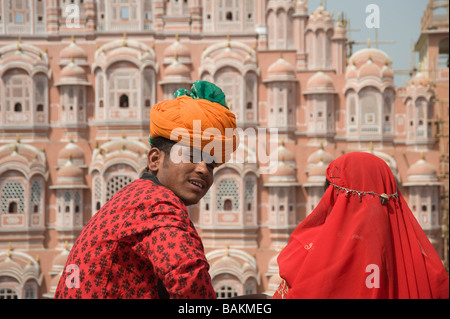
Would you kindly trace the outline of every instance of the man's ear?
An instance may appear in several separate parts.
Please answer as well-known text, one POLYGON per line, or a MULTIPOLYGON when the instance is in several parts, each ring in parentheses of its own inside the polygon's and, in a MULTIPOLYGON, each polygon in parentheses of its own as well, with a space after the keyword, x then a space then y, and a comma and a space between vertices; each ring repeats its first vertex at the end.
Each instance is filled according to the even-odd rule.
POLYGON ((149 151, 148 156, 148 163, 149 171, 156 174, 162 166, 164 159, 164 152, 163 152, 157 148, 153 148, 149 151))

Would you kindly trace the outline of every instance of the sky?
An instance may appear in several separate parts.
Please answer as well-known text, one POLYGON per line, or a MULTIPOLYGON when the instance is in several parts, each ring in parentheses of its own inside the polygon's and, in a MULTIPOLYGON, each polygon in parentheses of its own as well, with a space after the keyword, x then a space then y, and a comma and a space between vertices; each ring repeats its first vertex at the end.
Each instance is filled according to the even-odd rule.
MULTIPOLYGON (((418 54, 414 52, 413 61, 411 61, 411 42, 415 45, 420 35, 420 22, 429 0, 323 0, 323 4, 330 13, 334 10, 334 16, 337 21, 338 12, 344 12, 345 16, 350 20, 351 32, 351 40, 364 43, 353 46, 353 52, 367 47, 367 39, 371 38, 371 48, 376 48, 375 39, 376 29, 378 30, 378 41, 395 42, 387 44, 379 43, 378 48, 386 53, 393 61, 393 66, 394 70, 409 70, 411 63, 417 68, 418 60, 418 54), (372 18, 375 11, 371 9, 370 5, 376 5, 379 9, 379 28, 367 28, 366 21, 373 22, 372 18), (368 5, 370 9, 366 12, 368 5)), ((405 75, 395 74, 394 79, 396 87, 404 87, 410 78, 409 75, 405 75)), ((318 8, 320 0, 308 0, 308 9, 310 13, 318 8)))

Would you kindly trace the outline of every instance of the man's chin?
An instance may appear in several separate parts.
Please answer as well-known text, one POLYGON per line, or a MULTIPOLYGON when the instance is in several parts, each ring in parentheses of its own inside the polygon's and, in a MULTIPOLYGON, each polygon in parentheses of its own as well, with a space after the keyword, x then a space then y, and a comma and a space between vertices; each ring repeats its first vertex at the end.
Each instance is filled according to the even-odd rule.
POLYGON ((182 200, 186 207, 187 206, 191 206, 197 204, 200 200, 201 198, 197 199, 182 199, 182 200))

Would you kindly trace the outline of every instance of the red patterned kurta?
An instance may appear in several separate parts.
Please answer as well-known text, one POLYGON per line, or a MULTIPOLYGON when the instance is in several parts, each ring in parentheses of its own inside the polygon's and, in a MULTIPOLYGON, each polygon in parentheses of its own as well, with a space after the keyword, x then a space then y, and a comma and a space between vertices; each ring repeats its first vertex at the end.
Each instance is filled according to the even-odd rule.
POLYGON ((144 174, 143 178, 137 180, 123 188, 94 215, 83 230, 72 248, 64 271, 57 287, 55 298, 161 298, 165 295, 171 298, 216 298, 208 271, 209 267, 205 257, 202 243, 188 215, 187 209, 182 201, 169 190, 161 185, 149 174, 144 174), (79 270, 79 288, 76 288, 74 277, 77 273, 74 269, 79 270))

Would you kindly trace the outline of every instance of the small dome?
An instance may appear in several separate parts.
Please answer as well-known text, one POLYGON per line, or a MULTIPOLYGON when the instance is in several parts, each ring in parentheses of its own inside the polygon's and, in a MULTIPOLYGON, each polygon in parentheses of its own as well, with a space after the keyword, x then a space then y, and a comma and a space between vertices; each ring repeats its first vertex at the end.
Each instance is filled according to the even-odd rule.
POLYGON ((332 18, 329 12, 325 10, 326 9, 322 6, 320 6, 310 15, 308 24, 314 23, 325 22, 331 29, 333 26, 332 18))
POLYGON ((164 73, 166 78, 167 77, 179 77, 190 78, 190 68, 186 65, 182 63, 181 63, 177 60, 176 60, 166 68, 164 73))
POLYGON ((53 270, 58 270, 62 271, 67 261, 69 254, 70 251, 67 249, 65 249, 53 259, 53 261, 52 266, 53 270))
POLYGON ((390 60, 388 55, 384 52, 378 49, 370 48, 367 48, 359 50, 352 55, 349 60, 351 64, 353 64, 358 68, 356 69, 360 69, 362 65, 366 64, 369 61, 371 61, 379 66, 380 68, 386 64, 387 63, 385 62, 390 60))
POLYGON ((346 85, 346 89, 353 86, 355 80, 357 81, 374 80, 378 82, 382 82, 388 86, 393 85, 393 80, 394 72, 388 55, 384 52, 378 49, 365 48, 354 53, 349 59, 349 64, 346 73, 346 79, 349 80, 346 85))
POLYGON ((282 58, 279 59, 269 66, 267 78, 264 82, 295 82, 297 81, 295 68, 288 62, 282 58))
POLYGON ((410 87, 418 88, 421 87, 427 87, 429 83, 429 81, 426 76, 419 72, 409 81, 409 82, 407 86, 410 87))
POLYGON ((85 80, 86 78, 86 71, 82 68, 74 63, 70 63, 70 64, 63 68, 61 72, 61 77, 76 77, 85 80))
POLYGON ((0 269, 19 269, 21 273, 22 271, 22 266, 18 263, 13 260, 12 260, 10 256, 7 256, 6 259, 1 262, 0 263, 0 269))
POLYGON ((72 142, 69 142, 64 148, 59 151, 58 155, 58 159, 63 159, 65 160, 69 158, 69 156, 73 159, 71 160, 80 159, 84 159, 84 151, 79 146, 72 142))
POLYGON ((70 61, 74 60, 79 61, 84 61, 87 59, 87 55, 85 51, 81 48, 72 40, 72 41, 69 46, 65 47, 60 53, 60 59, 63 60, 70 61))
POLYGON ((327 164, 331 163, 334 159, 334 158, 330 153, 325 151, 323 148, 323 146, 321 146, 321 148, 310 155, 307 160, 308 165, 313 165, 318 164, 321 162, 327 164))
POLYGON ((390 67, 386 65, 381 69, 381 77, 384 78, 394 78, 394 70, 390 67))
POLYGON ((274 174, 271 175, 271 177, 294 177, 296 176, 296 172, 294 168, 290 165, 286 164, 286 163, 282 161, 278 163, 278 167, 274 174))
POLYGON ((32 264, 34 263, 30 260, 25 266, 23 269, 23 273, 35 273, 39 268, 37 264, 32 264))
POLYGON ((62 178, 79 179, 84 177, 84 175, 83 170, 76 165, 74 165, 72 161, 68 160, 64 166, 57 171, 57 174, 58 178, 62 178))
POLYGON ((246 261, 243 266, 243 270, 244 274, 246 272, 253 272, 255 270, 253 266, 247 261, 246 261))
POLYGON ((370 59, 369 59, 364 65, 360 67, 359 72, 359 76, 360 78, 368 76, 379 77, 381 76, 381 72, 380 67, 376 64, 370 59))
POLYGON ((83 150, 77 145, 71 141, 67 145, 66 143, 65 147, 60 150, 57 155, 57 159, 58 165, 63 166, 66 162, 70 160, 71 161, 75 164, 80 165, 84 164, 84 156, 85 154, 83 150))
POLYGON ((437 180, 437 171, 435 167, 429 163, 425 161, 423 157, 420 159, 409 168, 407 173, 410 180, 419 180, 417 179, 426 180, 437 180))
POLYGON ((87 80, 87 74, 85 70, 81 67, 73 62, 71 62, 63 68, 61 72, 61 77, 60 82, 56 84, 56 86, 69 85, 90 85, 90 84, 87 80))
POLYGON ((307 87, 306 92, 317 92, 324 93, 328 92, 331 93, 335 93, 334 85, 332 79, 327 75, 321 71, 319 71, 310 78, 307 83, 307 87))
POLYGON ((347 66, 346 75, 346 79, 357 79, 358 77, 358 72, 354 64, 347 66))
POLYGON ((294 75, 295 77, 295 70, 293 66, 288 62, 282 58, 280 58, 272 64, 268 69, 268 74, 271 75, 294 75))
POLYGON ((326 176, 326 172, 328 165, 327 165, 322 161, 319 162, 319 163, 311 167, 311 168, 309 171, 308 175, 310 178, 317 177, 324 177, 326 176))
POLYGON ((177 39, 176 41, 165 49, 163 54, 164 58, 175 58, 173 57, 180 59, 190 59, 190 52, 189 48, 182 44, 177 39))
POLYGON ((295 162, 295 157, 294 153, 289 150, 285 147, 283 143, 277 148, 277 152, 278 160, 284 162, 295 162))
POLYGON ((68 251, 63 251, 63 252, 55 257, 53 261, 53 268, 59 268, 62 270, 64 267, 67 261, 69 253, 68 251))

